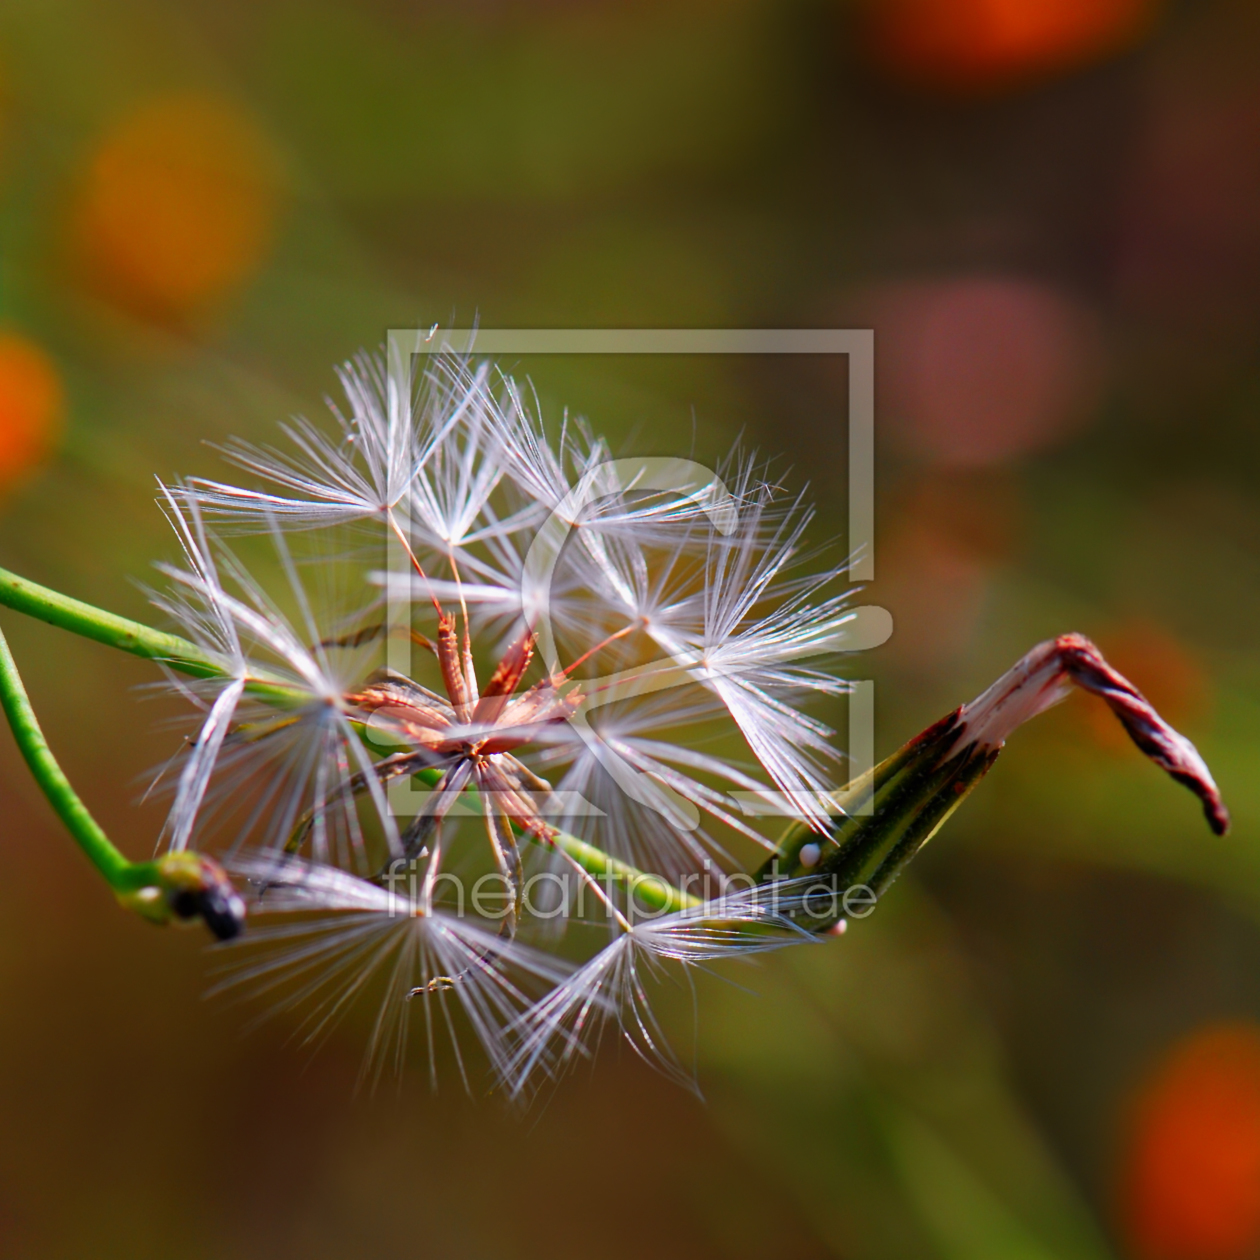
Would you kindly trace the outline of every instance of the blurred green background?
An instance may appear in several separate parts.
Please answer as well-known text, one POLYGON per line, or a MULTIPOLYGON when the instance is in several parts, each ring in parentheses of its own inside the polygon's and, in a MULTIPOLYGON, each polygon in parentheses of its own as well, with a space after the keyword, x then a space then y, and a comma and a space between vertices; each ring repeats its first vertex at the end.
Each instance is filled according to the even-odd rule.
MULTIPOLYGON (((525 1118, 415 1073, 368 1096, 354 1091, 365 1029, 352 1019, 313 1057, 278 1022, 248 1033, 251 1008, 202 1002, 207 962, 199 933, 158 932, 117 911, 0 738, 0 1257, 787 1256, 1224 1259, 1260 1254, 1260 641, 1260 10, 1246 0, 885 0, 862 7, 842 0, 294 0, 2 0, 0 31, 0 563, 67 592, 142 618, 151 560, 171 555, 151 478, 219 472, 206 440, 267 437, 289 413, 319 414, 335 364, 397 325, 874 327, 879 365, 877 582, 862 596, 893 611, 894 638, 857 667, 877 678, 879 754, 980 690, 1037 640, 1069 629, 1088 633, 1206 753, 1236 817, 1234 834, 1213 840, 1193 801, 1127 747, 1096 702, 1078 697, 1017 735, 989 780, 875 914, 843 939, 702 982, 695 1054, 703 1104, 613 1046, 525 1118)), ((818 536, 844 529, 845 370, 833 362, 525 361, 552 415, 567 402, 624 448, 718 456, 740 432, 821 503, 818 536)), ((147 666, 7 614, 2 618, 54 747, 110 833, 135 857, 149 853, 161 809, 136 803, 146 771, 172 752, 171 709, 135 690, 155 677, 147 666)), ((687 1042, 683 999, 669 1018, 687 1042)))

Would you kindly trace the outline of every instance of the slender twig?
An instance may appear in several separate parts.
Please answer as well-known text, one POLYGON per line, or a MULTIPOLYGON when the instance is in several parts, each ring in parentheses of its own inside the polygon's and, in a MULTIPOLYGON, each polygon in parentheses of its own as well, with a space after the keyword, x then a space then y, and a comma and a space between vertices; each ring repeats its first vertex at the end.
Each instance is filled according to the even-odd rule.
POLYGON ((38 785, 80 848, 116 892, 132 891, 158 882, 157 864, 153 862, 132 863, 112 843, 75 792, 48 746, 33 709, 5 637, 0 630, 0 700, 21 753, 38 785))
MULTIPOLYGON (((191 641, 100 609, 0 568, 0 604, 97 642, 165 665, 175 671, 197 678, 229 677, 222 665, 191 641)), ((75 838, 117 891, 116 877, 136 881, 126 887, 140 887, 154 882, 155 863, 133 864, 126 861, 87 812, 51 756, 6 648, 10 677, 21 700, 17 710, 11 710, 6 697, 5 708, 20 744, 23 740, 14 711, 24 714, 25 730, 33 731, 52 775, 46 781, 22 746, 37 781, 75 838), (64 805, 76 821, 62 811, 64 805)), ((578 838, 561 832, 542 844, 560 849, 595 878, 612 880, 633 893, 644 906, 665 912, 697 904, 697 899, 673 887, 661 877, 643 872, 578 838)), ((265 702, 284 708, 306 701, 303 692, 260 674, 246 685, 249 692, 265 702)))
MULTIPOLYGON (((1087 639, 1068 634, 1035 648, 979 698, 941 720, 831 799, 838 822, 821 835, 800 822, 789 825, 774 856, 758 874, 759 883, 790 876, 816 875, 841 892, 860 885, 878 898, 984 776, 1010 731, 1060 698, 1070 683, 1104 697, 1146 756, 1201 797, 1212 830, 1222 834, 1229 820, 1211 775, 1192 745, 1165 723, 1132 684, 1116 673, 1087 639)), ((180 853, 149 863, 130 863, 111 843, 74 792, 47 747, 5 642, 0 634, 0 689, 6 714, 37 782, 75 839, 117 893, 161 885, 173 897, 199 879, 197 896, 208 895, 221 874, 210 859, 180 853), (176 858, 204 867, 174 875, 176 858)), ((202 679, 229 676, 213 657, 188 640, 112 614, 0 569, 0 603, 69 631, 202 679)), ((550 831, 545 837, 529 834, 534 843, 559 850, 594 878, 616 883, 647 907, 668 913, 702 904, 699 899, 577 837, 550 831)), ((306 696, 280 679, 259 675, 250 679, 246 688, 263 701, 284 708, 305 702, 306 696)), ((416 777, 434 787, 438 771, 421 770, 416 777)), ((231 915, 219 926, 198 906, 216 933, 231 927, 231 915)))
MULTIPOLYGON (((643 908, 663 913, 670 913, 702 904, 701 899, 677 888, 660 876, 644 872, 577 837, 561 831, 552 831, 544 838, 513 824, 513 829, 539 847, 558 849, 588 874, 599 880, 609 880, 626 890, 643 908)), ((431 789, 441 781, 443 772, 435 768, 422 768, 413 776, 431 789)), ((480 795, 476 786, 471 785, 464 789, 466 795, 475 803, 480 795)))
POLYGON ((182 673, 196 677, 209 678, 222 676, 224 670, 211 657, 190 641, 103 610, 40 585, 0 568, 0 604, 76 634, 141 657, 161 662, 182 673))
MULTIPOLYGON (((180 673, 197 678, 217 678, 227 676, 223 666, 194 643, 180 636, 162 631, 106 611, 36 583, 0 568, 0 604, 81 636, 128 653, 163 664, 180 673)), ((261 672, 247 682, 247 690, 262 699, 280 706, 289 706, 306 701, 305 693, 261 672)))
POLYGON ((189 852, 171 852, 155 860, 134 862, 126 858, 109 839, 75 791, 49 748, 5 637, 0 630, 0 701, 23 757, 37 783, 74 840, 111 887, 121 904, 157 924, 201 919, 219 940, 232 938, 240 932, 245 914, 244 904, 219 864, 205 855, 189 852))

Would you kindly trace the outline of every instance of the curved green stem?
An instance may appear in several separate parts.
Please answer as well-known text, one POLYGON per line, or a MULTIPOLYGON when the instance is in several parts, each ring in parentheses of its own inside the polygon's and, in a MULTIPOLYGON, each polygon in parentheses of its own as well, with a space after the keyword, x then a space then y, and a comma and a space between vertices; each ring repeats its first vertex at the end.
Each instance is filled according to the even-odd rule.
MULTIPOLYGON (((527 838, 539 847, 556 849, 562 852, 582 869, 597 880, 609 880, 624 889, 642 908, 661 913, 671 913, 703 904, 701 899, 677 888, 661 877, 643 872, 589 843, 567 833, 556 831, 547 842, 530 833, 527 838)), ((412 776, 434 789, 442 778, 442 771, 426 767, 412 776)), ((477 798, 478 792, 474 785, 465 790, 470 797, 477 798)), ((523 829, 513 824, 516 834, 525 834, 523 829)))
MULTIPOLYGON (((563 832, 556 832, 550 842, 550 846, 562 851, 584 870, 598 880, 609 879, 625 889, 639 907, 662 913, 669 913, 700 906, 702 899, 679 889, 660 876, 646 873, 578 838, 563 832)), ((544 843, 531 836, 534 844, 544 843)))
POLYGON ((221 668, 204 652, 193 643, 179 636, 163 632, 103 610, 30 581, 0 568, 0 603, 50 624, 131 654, 165 663, 182 673, 197 677, 216 677, 222 674, 221 668))
MULTIPOLYGON (((226 676, 224 669, 216 660, 190 640, 105 611, 40 585, 0 568, 0 604, 81 636, 134 655, 161 663, 180 673, 197 678, 218 678, 226 676)), ((307 702, 306 694, 277 678, 260 673, 246 684, 249 693, 281 708, 307 702)))
MULTIPOLYGON (((1087 639, 1069 634, 1037 646, 979 698, 942 719, 831 799, 838 820, 821 835, 801 824, 789 825, 773 857, 758 874, 759 883, 806 874, 824 880, 838 893, 858 888, 877 899, 988 771, 1009 732, 1055 701, 1068 683, 1102 695, 1146 756, 1201 797, 1212 829, 1220 834, 1228 827, 1228 816, 1209 771, 1190 742, 1171 729, 1132 685, 1114 671, 1087 639)), ((0 634, 0 698, 31 772, 78 844, 125 901, 136 890, 167 895, 155 910, 153 898, 135 906, 152 917, 187 916, 189 890, 201 899, 189 912, 202 915, 220 937, 239 931, 239 911, 228 879, 209 857, 178 852, 149 863, 130 863, 112 844, 73 791, 46 745, 5 641, 0 634)), ((106 612, 0 569, 0 603, 62 628, 195 677, 228 677, 220 662, 188 640, 106 612)), ((557 833, 535 843, 560 850, 595 879, 613 881, 644 905, 668 913, 700 904, 700 900, 572 835, 557 833)), ((267 703, 286 708, 308 702, 308 697, 281 678, 259 674, 247 681, 247 691, 267 703)), ((426 783, 436 771, 419 774, 426 783)))
POLYGON ((0 700, 21 753, 38 785, 80 848, 116 892, 127 892, 158 883, 158 870, 155 862, 134 863, 127 859, 112 843, 74 791, 48 746, 30 702, 6 639, 0 630, 0 700))
MULTIPOLYGON (((140 657, 160 662, 183 674, 200 678, 227 677, 224 669, 193 642, 97 608, 0 568, 0 604, 81 636, 140 657)), ((152 885, 157 863, 130 863, 114 847, 80 801, 48 749, 6 644, 3 648, 5 710, 34 777, 73 836, 116 891, 152 885)), ((698 904, 698 899, 677 889, 658 876, 645 873, 578 838, 559 832, 552 843, 595 878, 611 879, 627 889, 646 907, 667 912, 698 904)), ((263 701, 283 708, 305 702, 308 697, 280 681, 260 677, 250 680, 246 690, 263 701)))

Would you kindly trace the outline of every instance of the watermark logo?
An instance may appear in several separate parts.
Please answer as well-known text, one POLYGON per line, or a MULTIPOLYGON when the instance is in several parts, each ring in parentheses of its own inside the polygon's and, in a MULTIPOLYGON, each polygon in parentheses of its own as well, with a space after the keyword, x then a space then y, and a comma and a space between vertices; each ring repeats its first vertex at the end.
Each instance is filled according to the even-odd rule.
MULTIPOLYGON (((630 354, 841 354, 849 357, 849 578, 858 583, 874 577, 873 334, 868 330, 450 330, 393 329, 387 339, 390 393, 398 401, 412 398, 416 358, 429 355, 630 354)), ((627 493, 666 496, 701 510, 718 534, 731 535, 738 526, 740 506, 717 472, 689 459, 644 457, 607 460, 590 467, 539 527, 525 559, 520 605, 544 665, 556 677, 562 672, 551 617, 551 583, 567 540, 587 509, 605 497, 627 493)), ((658 633, 655 637, 665 654, 659 662, 618 675, 573 680, 565 685, 576 702, 569 723, 625 796, 668 819, 680 831, 699 825, 698 809, 657 778, 634 767, 600 735, 588 716, 598 708, 632 697, 718 680, 713 666, 693 647, 658 633)), ((851 776, 856 779, 874 765, 874 682, 850 679, 847 750, 851 776)), ((820 645, 819 651, 861 652, 887 640, 892 621, 881 607, 854 607, 841 644, 820 645)), ((410 625, 411 581, 399 543, 391 542, 387 595, 390 620, 410 625)), ((803 816, 802 803, 784 792, 729 792, 730 803, 745 815, 803 816)), ((389 785, 390 806, 399 817, 428 813, 433 796, 404 777, 389 785)), ((542 813, 570 817, 601 812, 572 793, 555 792, 542 805, 542 813)), ((406 635, 388 637, 389 668, 410 676, 412 645, 406 635)), ((868 814, 870 797, 846 801, 846 814, 868 814)), ((809 802, 809 813, 838 812, 829 798, 809 802)), ((480 801, 451 812, 481 812, 493 805, 480 801)))
POLYGON ((621 893, 619 914, 631 924, 651 922, 678 911, 661 893, 667 889, 696 900, 690 912, 710 923, 720 923, 724 919, 747 921, 750 904, 768 921, 788 917, 807 924, 830 925, 842 920, 866 918, 876 908, 877 894, 866 884, 842 885, 830 878, 757 881, 745 871, 719 877, 713 869, 686 873, 673 888, 651 874, 639 872, 629 879, 610 872, 601 879, 587 875, 577 878, 572 871, 543 870, 530 875, 519 888, 499 872, 487 872, 470 881, 455 872, 441 872, 429 887, 422 859, 397 858, 382 873, 381 880, 390 897, 389 915, 402 918, 426 913, 433 900, 440 896, 446 913, 462 918, 470 913, 492 924, 506 921, 524 911, 533 920, 569 919, 586 922, 612 919, 615 894, 621 893))

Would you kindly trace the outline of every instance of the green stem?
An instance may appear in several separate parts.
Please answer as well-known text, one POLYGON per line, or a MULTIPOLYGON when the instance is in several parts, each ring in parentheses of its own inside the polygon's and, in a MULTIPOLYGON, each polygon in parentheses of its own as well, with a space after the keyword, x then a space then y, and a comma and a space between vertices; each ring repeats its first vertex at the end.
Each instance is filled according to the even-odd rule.
POLYGON ((184 674, 205 678, 222 676, 223 671, 215 661, 193 643, 179 636, 159 631, 64 595, 0 568, 0 604, 71 632, 140 657, 165 663, 184 674))
POLYGON ((158 882, 158 870, 156 862, 132 863, 115 847, 74 791, 48 746, 30 702, 6 639, 0 630, 0 700, 19 748, 38 785, 79 846, 115 892, 126 893, 158 882))
MULTIPOLYGON (((638 908, 664 913, 670 913, 702 905, 701 899, 677 888, 660 876, 645 873, 578 838, 563 832, 556 832, 549 844, 568 855, 577 865, 597 879, 610 878, 626 890, 638 908)), ((534 843, 543 843, 535 839, 534 843)))
MULTIPOLYGON (((197 678, 221 678, 227 675, 221 664, 191 641, 108 612, 30 581, 0 567, 0 604, 81 636, 134 655, 161 663, 180 673, 197 678)), ((250 694, 279 707, 293 707, 307 702, 307 695, 278 678, 260 672, 249 680, 246 689, 250 694)))
MULTIPOLYGON (((818 837, 798 823, 787 829, 777 857, 761 873, 761 879, 812 873, 832 878, 842 890, 864 881, 878 896, 953 811, 988 766, 950 764, 942 768, 937 760, 947 733, 932 727, 839 795, 836 804, 843 809, 873 793, 872 815, 843 817, 824 842, 825 852, 812 870, 800 862, 801 849, 818 837)), ((198 678, 227 677, 223 667, 193 642, 102 610, 0 569, 0 603, 66 630, 198 678)), ((4 707, 33 774, 73 836, 116 891, 154 884, 156 863, 131 864, 115 848, 78 799, 46 746, 6 645, 2 650, 4 707)), ((595 879, 615 882, 646 909, 668 913, 702 904, 699 899, 571 834, 559 832, 548 842, 532 841, 561 851, 595 879)), ((261 676, 250 680, 250 693, 281 708, 304 703, 305 694, 280 680, 261 676)), ((438 772, 424 770, 418 777, 426 782, 438 772)))
MULTIPOLYGON (((702 904, 701 899, 675 887, 659 876, 643 872, 581 839, 564 832, 555 832, 548 842, 530 834, 528 838, 537 846, 561 850, 581 868, 597 880, 610 879, 628 892, 640 908, 662 913, 670 913, 702 904)), ((430 788, 436 787, 442 776, 442 771, 431 768, 419 770, 414 777, 430 788)), ((466 791, 471 798, 479 796, 476 787, 469 787, 466 791)), ((522 829, 513 825, 517 834, 524 834, 522 829)))
MULTIPOLYGON (((822 836, 799 822, 788 826, 773 858, 758 872, 758 882, 808 875, 823 880, 836 895, 862 888, 866 907, 885 891, 988 771, 1000 749, 974 740, 958 748, 961 708, 921 733, 872 770, 832 796, 838 820, 822 836)), ((236 934, 244 909, 222 870, 205 855, 172 852, 154 862, 130 863, 112 844, 73 791, 46 745, 4 638, 0 634, 0 697, 24 756, 42 790, 81 848, 124 901, 158 922, 201 915, 220 938, 236 934)), ((1214 830, 1222 833, 1229 821, 1214 783, 1192 747, 1165 724, 1131 685, 1112 670, 1088 641, 1069 635, 1038 646, 1004 676, 1012 693, 1027 683, 1029 671, 1055 665, 1060 674, 1086 689, 1104 694, 1140 747, 1151 759, 1203 798, 1214 830)), ((103 611, 0 569, 0 603, 72 632, 199 678, 229 677, 220 662, 188 640, 103 611)), ((667 913, 699 905, 702 901, 574 836, 559 832, 535 843, 561 851, 595 879, 614 881, 644 907, 667 913)), ((308 696, 282 679, 261 673, 247 680, 247 691, 267 703, 287 709, 310 702, 308 696)), ((418 777, 432 785, 436 771, 422 771, 418 777)))
MULTIPOLYGON (((140 657, 164 663, 180 673, 199 678, 220 678, 228 676, 220 664, 191 641, 107 612, 23 578, 0 567, 0 604, 71 632, 140 657)), ((111 843, 81 803, 48 750, 6 645, 3 650, 6 666, 5 709, 18 741, 37 781, 77 841, 117 891, 153 883, 154 863, 130 864, 111 843)), ((559 832, 552 843, 595 878, 611 878, 631 892, 643 907, 668 912, 699 904, 697 899, 675 888, 660 877, 643 872, 576 837, 559 832)), ((251 694, 280 708, 307 702, 304 693, 279 681, 260 676, 246 686, 251 694)))

